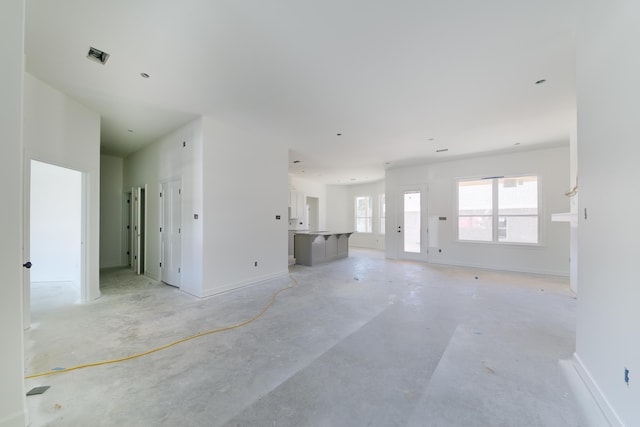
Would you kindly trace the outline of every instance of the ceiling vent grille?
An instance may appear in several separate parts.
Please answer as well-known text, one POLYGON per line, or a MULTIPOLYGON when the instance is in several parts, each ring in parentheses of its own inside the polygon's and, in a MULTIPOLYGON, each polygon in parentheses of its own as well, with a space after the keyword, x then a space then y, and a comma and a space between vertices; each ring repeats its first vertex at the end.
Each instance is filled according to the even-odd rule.
POLYGON ((88 58, 96 62, 100 63, 104 65, 107 61, 110 55, 107 53, 97 49, 93 47, 90 47, 88 52, 87 57, 88 58))

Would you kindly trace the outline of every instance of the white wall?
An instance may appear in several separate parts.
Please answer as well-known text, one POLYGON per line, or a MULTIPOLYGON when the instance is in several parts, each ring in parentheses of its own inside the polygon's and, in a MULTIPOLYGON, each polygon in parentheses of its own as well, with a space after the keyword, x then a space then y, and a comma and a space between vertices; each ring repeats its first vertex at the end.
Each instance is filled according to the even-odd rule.
POLYGON ((385 194, 385 181, 381 180, 371 183, 345 186, 349 194, 350 202, 347 207, 350 218, 351 224, 348 230, 355 230, 355 197, 360 196, 368 196, 372 197, 373 209, 373 233, 354 233, 350 238, 349 242, 350 246, 368 248, 381 250, 385 250, 385 235, 379 233, 379 220, 380 216, 379 197, 381 194, 385 194))
POLYGON ((163 137, 154 143, 125 158, 124 165, 123 192, 134 187, 147 187, 146 198, 147 209, 146 246, 146 275, 160 280, 160 196, 160 183, 174 179, 180 179, 182 184, 181 198, 182 202, 182 248, 181 289, 193 295, 202 296, 202 268, 203 252, 202 232, 203 228, 202 201, 203 190, 202 185, 202 119, 198 119, 163 137), (199 214, 199 219, 194 219, 194 214, 199 214))
POLYGON ((30 228, 30 260, 33 264, 30 274, 31 282, 71 282, 80 290, 81 260, 81 206, 82 176, 80 172, 36 161, 31 161, 30 228))
POLYGON ((327 199, 326 220, 326 230, 335 231, 353 231, 353 219, 350 214, 351 198, 347 186, 341 185, 327 185, 326 188, 327 199))
MULTIPOLYGON (((569 180, 569 146, 518 153, 487 156, 461 160, 386 170, 387 230, 395 229, 401 208, 400 194, 405 186, 416 186, 427 190, 426 214, 423 218, 423 224, 427 224, 428 216, 447 217, 447 221, 438 221, 431 231, 428 262, 504 270, 563 275, 569 275, 569 227, 567 223, 551 223, 550 218, 552 213, 569 211, 569 201, 565 194, 569 180), (483 243, 457 242, 456 207, 456 179, 477 177, 511 175, 516 174, 534 174, 539 176, 541 194, 540 221, 541 244, 537 246, 507 245, 483 243)), ((396 258, 400 234, 386 233, 386 255, 390 258, 396 258)))
POLYGON ((127 265, 126 256, 123 252, 124 229, 123 220, 123 203, 124 199, 123 184, 123 167, 124 163, 122 158, 101 154, 100 159, 100 268, 113 267, 127 265))
POLYGON ((640 206, 638 179, 640 116, 640 52, 636 44, 640 38, 640 2, 623 0, 580 2, 577 60, 579 195, 579 255, 578 278, 579 290, 577 318, 576 356, 579 370, 615 425, 640 426, 640 311, 637 306, 640 299, 640 260, 638 221, 640 206), (631 372, 628 386, 624 381, 625 366, 631 372))
POLYGON ((260 133, 237 128, 205 117, 203 131, 204 138, 203 147, 204 179, 203 183, 204 203, 202 215, 204 226, 203 241, 205 258, 202 295, 206 296, 276 277, 288 275, 288 148, 277 138, 272 139, 260 133), (280 215, 281 219, 277 220, 275 215, 280 215))
POLYGON ((0 233, 2 240, 0 247, 0 270, 2 274, 0 280, 0 339, 2 346, 0 353, 0 427, 21 427, 26 425, 27 417, 23 376, 24 368, 22 316, 22 263, 26 261, 22 254, 22 192, 23 188, 22 169, 22 106, 23 68, 24 0, 5 0, 0 3, 0 54, 2 58, 0 65, 0 142, 0 178, 3 183, 3 207, 0 211, 0 233))
POLYGON ((578 267, 579 263, 578 258, 578 223, 577 219, 578 211, 578 194, 573 191, 578 184, 578 154, 577 131, 577 120, 574 124, 570 137, 570 172, 569 193, 574 192, 570 199, 570 209, 569 211, 572 215, 572 219, 569 223, 570 231, 570 287, 574 293, 578 293, 578 267))
POLYGON ((100 219, 99 215, 100 167, 100 119, 99 115, 34 77, 25 72, 24 81, 24 119, 25 179, 30 177, 30 160, 36 160, 83 172, 83 186, 86 190, 87 220, 84 244, 87 255, 87 269, 86 273, 87 288, 83 294, 83 301, 90 301, 100 297, 99 282, 99 229, 100 219))
POLYGON ((319 229, 322 230, 326 229, 327 200, 326 189, 326 185, 314 181, 289 175, 290 189, 299 191, 305 194, 306 197, 313 197, 318 198, 319 222, 319 229))

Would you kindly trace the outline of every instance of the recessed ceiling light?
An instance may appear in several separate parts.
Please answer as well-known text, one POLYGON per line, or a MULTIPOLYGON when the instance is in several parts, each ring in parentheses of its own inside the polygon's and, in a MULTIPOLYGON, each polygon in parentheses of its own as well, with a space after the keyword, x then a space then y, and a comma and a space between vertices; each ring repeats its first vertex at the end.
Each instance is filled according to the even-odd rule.
POLYGON ((337 136, 342 136, 342 133, 337 133, 337 136))
POLYGON ((108 59, 110 55, 108 53, 104 52, 92 47, 90 47, 88 52, 87 54, 87 58, 104 65, 108 59))
POLYGON ((151 76, 148 74, 143 72, 144 73, 139 74, 144 78, 148 78, 151 76))
POLYGON ((536 85, 540 85, 545 83, 546 81, 546 79, 539 79, 541 80, 537 80, 535 83, 536 85))
POLYGON ((301 162, 298 160, 294 160, 292 163, 296 164, 301 162))
POLYGON ((445 152, 446 152, 449 150, 447 149, 440 149, 435 151, 438 153, 445 152))
POLYGON ((520 142, 513 143, 515 144, 513 145, 517 146, 521 144, 520 142))

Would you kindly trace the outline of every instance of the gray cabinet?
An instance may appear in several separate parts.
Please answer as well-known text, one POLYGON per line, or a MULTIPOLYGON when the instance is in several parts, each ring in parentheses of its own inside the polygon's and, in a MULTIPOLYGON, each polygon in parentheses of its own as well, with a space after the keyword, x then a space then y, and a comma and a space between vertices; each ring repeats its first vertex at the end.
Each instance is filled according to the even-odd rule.
POLYGON ((348 257, 348 239, 353 232, 342 232, 338 233, 328 232, 304 232, 300 233, 296 233, 294 237, 294 248, 296 264, 311 266, 320 263, 342 258, 348 257))

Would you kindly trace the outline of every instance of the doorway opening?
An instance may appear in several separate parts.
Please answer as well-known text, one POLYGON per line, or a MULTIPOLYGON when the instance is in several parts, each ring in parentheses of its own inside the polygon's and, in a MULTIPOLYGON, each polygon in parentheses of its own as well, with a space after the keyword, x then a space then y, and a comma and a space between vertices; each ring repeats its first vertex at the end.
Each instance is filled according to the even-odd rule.
POLYGON ((320 231, 319 214, 319 198, 315 197, 311 197, 307 196, 306 199, 307 207, 308 211, 307 215, 308 219, 308 229, 312 231, 320 231))
POLYGON ((426 224, 423 219, 425 208, 426 197, 423 197, 425 192, 419 187, 410 187, 401 191, 399 196, 397 236, 398 234, 397 251, 398 258, 405 259, 423 261, 427 261, 426 238, 426 224))
POLYGON ((42 162, 31 160, 29 167, 28 197, 25 201, 26 209, 25 234, 24 238, 26 258, 32 263, 32 268, 25 271, 25 327, 29 328, 31 320, 30 315, 32 310, 42 312, 81 302, 85 291, 85 263, 84 248, 86 219, 84 174, 78 171, 42 162))
POLYGON ((403 222, 404 226, 403 243, 403 251, 406 253, 421 253, 421 192, 413 190, 415 191, 404 191, 403 210, 403 222))
POLYGON ((129 264, 134 272, 139 275, 146 274, 146 185, 143 187, 135 187, 131 189, 130 203, 131 221, 129 228, 130 253, 129 264))

